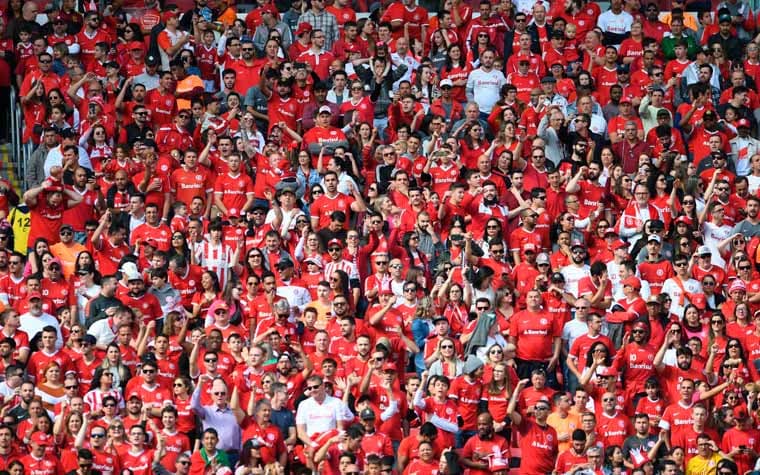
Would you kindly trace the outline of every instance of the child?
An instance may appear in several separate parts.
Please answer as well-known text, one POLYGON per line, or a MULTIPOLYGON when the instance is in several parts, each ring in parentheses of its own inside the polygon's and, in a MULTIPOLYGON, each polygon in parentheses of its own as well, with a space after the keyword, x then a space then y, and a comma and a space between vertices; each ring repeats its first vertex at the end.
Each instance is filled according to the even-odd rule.
POLYGON ((175 233, 179 232, 183 234, 186 234, 187 227, 188 223, 187 206, 184 202, 178 201, 173 204, 174 215, 170 223, 171 232, 175 233))

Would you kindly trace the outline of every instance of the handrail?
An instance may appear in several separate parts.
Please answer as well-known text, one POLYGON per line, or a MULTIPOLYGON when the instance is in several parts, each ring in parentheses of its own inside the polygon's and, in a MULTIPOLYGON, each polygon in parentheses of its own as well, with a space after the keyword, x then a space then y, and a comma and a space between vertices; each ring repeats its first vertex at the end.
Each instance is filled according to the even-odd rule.
POLYGON ((10 99, 10 110, 11 144, 11 148, 9 158, 11 162, 7 166, 16 168, 16 175, 19 179, 19 186, 22 192, 25 188, 24 171, 25 167, 18 165, 26 160, 22 153, 22 135, 21 126, 22 122, 20 108, 18 105, 17 94, 15 88, 11 86, 10 99))

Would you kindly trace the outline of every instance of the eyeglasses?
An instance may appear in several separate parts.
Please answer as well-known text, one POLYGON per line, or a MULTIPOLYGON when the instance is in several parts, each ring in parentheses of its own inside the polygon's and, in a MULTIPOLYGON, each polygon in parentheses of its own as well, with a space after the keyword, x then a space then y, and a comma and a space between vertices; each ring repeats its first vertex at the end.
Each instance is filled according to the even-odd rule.
POLYGON ((215 396, 225 396, 227 394, 226 391, 218 391, 211 393, 215 396))
POLYGON ((146 369, 144 368, 140 371, 144 374, 153 374, 157 371, 156 370, 152 369, 146 369))
POLYGON ((480 306, 476 307, 476 310, 481 311, 485 311, 489 310, 489 307, 487 306, 480 306))
POLYGON ((549 411, 550 409, 549 407, 545 406, 536 406, 535 409, 537 411, 549 411))
POLYGON ((218 361, 218 359, 214 358, 207 358, 203 360, 207 363, 217 363, 218 361))
POLYGON ((73 232, 69 230, 63 230, 58 233, 62 236, 69 236, 73 235, 73 232))
POLYGON ((242 48, 243 53, 244 52, 249 51, 254 51, 254 48, 242 48))
POLYGON ((601 400, 604 402, 615 402, 615 399, 613 398, 605 398, 601 400))
MULTIPOLYGON (((92 433, 91 432, 90 437, 95 438, 103 438, 107 435, 104 433, 92 433)), ((90 464, 89 466, 91 466, 90 464)))
POLYGON ((452 349, 455 347, 452 345, 441 345, 440 349, 452 349))
POLYGON ((401 264, 393 264, 395 265, 390 265, 390 267, 395 269, 399 269, 403 267, 401 264))
POLYGON ((64 386, 64 387, 66 390, 70 390, 77 389, 78 387, 78 385, 72 385, 68 386, 64 386))
POLYGON ((313 385, 307 386, 307 389, 310 390, 315 390, 320 388, 321 386, 321 384, 316 384, 318 385, 313 385))
POLYGON ((322 190, 316 189, 312 191, 312 195, 319 194, 323 194, 324 192, 322 190))
MULTIPOLYGON (((347 304, 347 302, 334 302, 333 305, 336 306, 346 306, 347 304)), ((331 280, 333 280, 332 278, 331 280)))
POLYGON ((487 229, 498 229, 501 227, 498 225, 486 225, 487 229))
POLYGON ((590 306, 576 306, 575 308, 578 310, 586 310, 590 308, 590 306))
POLYGON ((750 266, 741 266, 740 265, 739 270, 744 270, 742 271, 749 270, 752 268, 750 266))

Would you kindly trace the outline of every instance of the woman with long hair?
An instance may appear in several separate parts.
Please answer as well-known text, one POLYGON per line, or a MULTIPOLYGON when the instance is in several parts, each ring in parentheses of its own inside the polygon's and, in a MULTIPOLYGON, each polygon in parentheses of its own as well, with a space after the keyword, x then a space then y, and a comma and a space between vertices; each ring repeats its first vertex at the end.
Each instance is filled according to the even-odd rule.
POLYGON ((32 247, 32 252, 27 257, 27 262, 24 271, 24 277, 36 274, 43 270, 42 259, 42 254, 50 252, 48 240, 44 238, 36 238, 32 247))
POLYGON ((451 95, 453 100, 463 103, 467 101, 465 88, 469 74, 472 69, 466 60, 461 47, 456 43, 448 46, 447 51, 447 57, 443 67, 440 72, 440 80, 447 79, 452 81, 453 85, 451 95))
POLYGON ((427 57, 430 59, 433 66, 438 72, 445 66, 448 58, 447 49, 449 46, 449 39, 446 32, 439 29, 434 31, 430 38, 430 45, 427 57))
POLYGON ((162 334, 169 339, 169 343, 168 354, 172 357, 179 357, 183 351, 191 352, 193 346, 187 341, 186 337, 190 320, 188 317, 189 312, 185 311, 169 311, 166 316, 164 324, 162 328, 162 334))
MULTIPOLYGON (((464 329, 468 321, 468 317, 469 309, 473 301, 471 293, 471 285, 462 286, 452 281, 454 272, 449 272, 448 276, 441 282, 437 281, 431 293, 431 297, 435 300, 440 313, 450 322, 452 335, 460 335, 464 329)), ((437 280, 442 278, 442 276, 438 276, 437 280)))
POLYGON ((212 303, 220 296, 221 290, 218 278, 216 272, 210 271, 204 271, 202 274, 200 283, 201 287, 200 291, 194 294, 192 301, 192 314, 194 319, 199 318, 205 318, 205 316, 212 303))
POLYGON ((444 376, 452 380, 462 374, 464 366, 464 361, 460 359, 455 350, 455 343, 453 339, 449 337, 444 337, 439 339, 437 351, 432 354, 426 361, 429 367, 428 372, 429 376, 444 376))
POLYGON ((121 359, 121 351, 118 344, 115 340, 106 348, 106 355, 101 364, 100 367, 112 373, 114 378, 113 385, 122 389, 122 390, 126 387, 127 381, 131 378, 131 373, 128 367, 124 365, 121 359))
POLYGON ((84 148, 88 153, 94 167, 98 169, 102 169, 102 163, 109 159, 113 154, 113 150, 110 143, 111 139, 105 126, 97 121, 93 126, 87 129, 82 135, 79 140, 79 146, 84 148))
POLYGON ((193 389, 191 381, 183 375, 174 379, 172 394, 172 402, 178 412, 177 423, 177 431, 181 433, 190 434, 195 434, 196 428, 196 419, 194 411, 191 408, 191 396, 193 389))
POLYGON ((255 475, 264 473, 262 456, 261 451, 262 442, 257 439, 250 439, 244 443, 241 452, 240 459, 235 470, 235 475, 255 475))
POLYGON ((191 262, 191 251, 188 244, 187 239, 184 233, 177 231, 172 233, 171 240, 171 246, 168 252, 166 257, 167 263, 173 256, 178 255, 183 256, 187 262, 191 262))
MULTIPOLYGON (((253 275, 260 277, 268 268, 264 258, 262 250, 254 247, 247 252, 245 260, 242 267, 241 279, 244 280, 253 275)), ((295 256, 297 260, 299 258, 295 256)))
POLYGON ((709 326, 703 323, 699 309, 694 304, 687 304, 684 309, 684 317, 682 323, 685 337, 688 341, 689 338, 695 337, 703 341, 708 341, 709 326))
POLYGON ((480 123, 476 121, 466 127, 464 131, 464 137, 459 141, 461 150, 460 160, 467 169, 476 169, 478 160, 485 152, 489 150, 490 144, 484 137, 484 132, 483 127, 480 123))
POLYGON ((417 68, 415 82, 412 88, 412 94, 414 94, 423 106, 426 112, 427 110, 428 112, 430 104, 441 96, 441 91, 438 87, 435 81, 435 71, 431 65, 424 64, 417 68))
POLYGON ((60 450, 64 450, 73 448, 76 437, 83 424, 84 420, 82 412, 76 410, 72 410, 67 413, 62 413, 56 416, 53 428, 53 433, 56 445, 60 450))
POLYGON ((311 187, 320 183, 321 178, 316 168, 313 167, 311 157, 307 151, 304 150, 299 152, 297 156, 296 179, 299 186, 296 193, 297 197, 303 197, 311 187))
POLYGON ((721 382, 726 380, 732 373, 743 378, 746 381, 750 380, 750 373, 756 373, 756 371, 751 371, 748 365, 748 361, 744 349, 740 340, 735 338, 729 338, 726 343, 724 356, 720 361, 720 365, 718 369, 717 374, 721 382))
POLYGON ((91 411, 96 412, 102 411, 103 407, 103 401, 106 396, 111 396, 116 402, 117 406, 121 409, 124 407, 124 403, 121 392, 118 387, 114 385, 114 375, 108 368, 99 367, 94 372, 90 389, 84 396, 85 403, 89 405, 91 411))
MULTIPOLYGON (((493 416, 495 433, 496 432, 510 440, 510 433, 508 427, 509 416, 507 412, 507 408, 510 398, 518 380, 516 371, 502 362, 498 362, 493 365, 491 381, 482 387, 481 401, 485 401, 488 412, 493 416)), ((489 350, 489 354, 494 349, 493 345, 489 350)))

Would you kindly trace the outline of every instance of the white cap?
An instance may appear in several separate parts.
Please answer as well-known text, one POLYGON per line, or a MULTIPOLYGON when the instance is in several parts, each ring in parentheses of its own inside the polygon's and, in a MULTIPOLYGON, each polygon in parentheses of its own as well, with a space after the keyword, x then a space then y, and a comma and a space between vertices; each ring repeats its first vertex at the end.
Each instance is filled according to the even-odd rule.
POLYGON ((697 250, 697 254, 700 255, 712 254, 713 253, 710 247, 709 247, 705 245, 701 245, 697 250))
POLYGON ((549 256, 545 253, 540 253, 536 258, 536 264, 549 264, 550 262, 549 256))
POLYGON ((654 241, 660 243, 662 242, 660 236, 659 236, 656 234, 652 234, 647 238, 647 242, 654 241))
POLYGON ((453 87, 453 82, 449 79, 444 79, 440 81, 439 86, 439 87, 450 86, 448 87, 453 87))
POLYGON ((318 114, 326 113, 331 114, 332 114, 332 111, 330 107, 326 105, 319 107, 318 114))

